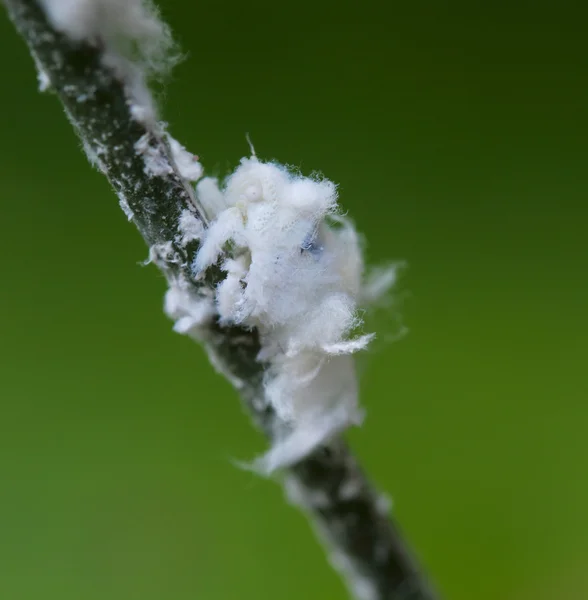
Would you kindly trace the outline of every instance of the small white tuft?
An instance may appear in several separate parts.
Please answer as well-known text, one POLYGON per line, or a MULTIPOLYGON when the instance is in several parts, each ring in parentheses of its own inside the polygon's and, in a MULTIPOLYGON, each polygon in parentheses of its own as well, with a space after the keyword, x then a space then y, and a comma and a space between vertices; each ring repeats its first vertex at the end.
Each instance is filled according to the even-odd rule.
POLYGON ((196 240, 200 240, 204 234, 204 226, 201 220, 196 217, 190 210, 185 209, 182 212, 179 219, 179 230, 181 234, 180 243, 184 246, 189 243, 196 240))
POLYGON ((202 174, 202 167, 196 156, 191 154, 178 142, 167 134, 163 134, 169 143, 169 151, 164 142, 164 138, 151 132, 146 132, 134 144, 135 152, 143 158, 145 174, 151 177, 163 177, 175 173, 187 181, 194 181, 200 178, 202 174))
POLYGON ((161 177, 174 173, 174 168, 159 141, 154 139, 151 133, 144 133, 134 145, 136 153, 142 156, 144 161, 144 173, 151 177, 161 177))
POLYGON ((183 286, 177 284, 169 288, 166 294, 164 304, 164 311, 171 318, 175 320, 174 330, 179 333, 190 335, 198 339, 200 330, 211 322, 215 314, 214 302, 212 298, 204 293, 200 296, 196 296, 183 286))
POLYGON ((171 240, 166 242, 152 245, 149 249, 148 259, 144 263, 145 265, 153 263, 157 265, 161 265, 165 263, 179 263, 179 258, 175 252, 171 240))
POLYGON ((49 20, 54 27, 74 41, 96 44, 106 48, 108 53, 119 55, 133 62, 141 64, 144 70, 152 72, 163 72, 169 65, 169 53, 173 46, 172 38, 168 27, 160 19, 156 9, 150 1, 146 0, 40 0, 49 20))
MULTIPOLYGON (((145 81, 151 76, 165 74, 178 60, 178 55, 174 50, 174 44, 168 26, 161 21, 157 11, 150 0, 40 0, 48 18, 53 27, 74 42, 82 42, 101 48, 101 62, 112 71, 124 86, 130 113, 134 120, 152 126, 156 121, 155 103, 145 81)), ((78 101, 84 101, 83 96, 79 96, 78 101)))
POLYGON ((175 139, 168 135, 168 139, 175 164, 181 176, 188 181, 197 181, 202 177, 203 171, 202 165, 198 162, 198 157, 188 151, 175 139))

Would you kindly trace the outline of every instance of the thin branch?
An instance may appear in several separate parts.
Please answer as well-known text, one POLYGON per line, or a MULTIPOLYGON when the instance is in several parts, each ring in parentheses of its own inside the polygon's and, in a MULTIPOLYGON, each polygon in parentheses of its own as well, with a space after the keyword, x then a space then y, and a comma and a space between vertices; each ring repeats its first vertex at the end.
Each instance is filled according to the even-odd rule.
MULTIPOLYGON (((148 107, 136 102, 143 82, 131 70, 121 74, 120 68, 106 61, 101 39, 75 41, 54 29, 37 0, 4 0, 9 16, 28 46, 43 77, 58 96, 90 159, 108 178, 127 216, 136 226, 150 248, 152 258, 171 284, 181 283, 186 292, 196 297, 210 291, 221 274, 211 269, 204 282, 196 280, 190 267, 198 248, 198 241, 183 242, 179 218, 187 211, 205 227, 208 223, 205 211, 196 198, 192 185, 182 176, 167 134, 148 107), (156 170, 146 160, 157 161, 156 170)), ((354 597, 363 600, 433 600, 434 596, 412 559, 398 530, 388 517, 386 503, 366 479, 348 447, 340 438, 320 448, 285 472, 283 480, 289 499, 306 511, 328 549, 330 561, 342 574, 354 597)), ((206 330, 203 340, 214 364, 236 387, 254 422, 271 441, 284 426, 264 399, 262 381, 265 367, 256 359, 261 347, 256 332, 233 326, 221 326, 215 322, 206 330)))

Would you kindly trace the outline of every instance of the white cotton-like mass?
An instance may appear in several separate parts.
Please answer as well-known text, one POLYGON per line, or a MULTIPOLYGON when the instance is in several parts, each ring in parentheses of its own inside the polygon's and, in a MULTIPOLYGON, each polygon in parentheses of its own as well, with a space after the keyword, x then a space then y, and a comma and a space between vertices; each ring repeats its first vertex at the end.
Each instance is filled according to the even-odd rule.
MULTIPOLYGON (((145 82, 152 75, 160 75, 166 73, 178 60, 170 30, 160 19, 157 11, 150 0, 40 0, 41 5, 53 27, 74 42, 82 42, 101 48, 101 62, 111 70, 119 80, 123 82, 131 116, 137 121, 145 124, 154 125, 156 121, 156 110, 153 98, 145 82)), ((83 102, 85 97, 81 94, 77 101, 83 102)))
POLYGON ((169 29, 159 18, 157 11, 151 2, 146 0, 39 0, 54 28, 76 41, 85 41, 91 43, 99 42, 110 51, 141 62, 148 70, 159 71, 166 68, 168 53, 173 44, 169 29))
POLYGON ((358 405, 357 383, 352 354, 365 348, 374 336, 358 334, 362 322, 360 310, 364 295, 369 299, 385 292, 394 280, 392 273, 382 272, 364 293, 364 267, 359 238, 351 222, 338 213, 336 186, 328 180, 295 175, 279 164, 261 162, 255 156, 244 160, 220 190, 217 181, 207 178, 196 187, 200 201, 204 197, 212 223, 205 231, 193 267, 196 277, 218 261, 227 276, 217 287, 214 300, 217 315, 221 325, 238 325, 259 330, 262 349, 258 358, 266 364, 264 387, 265 401, 271 405, 287 433, 278 436, 269 452, 255 463, 254 467, 266 473, 298 461, 319 445, 348 427, 361 422, 363 414, 358 405), (225 252, 230 242, 230 258, 225 252))

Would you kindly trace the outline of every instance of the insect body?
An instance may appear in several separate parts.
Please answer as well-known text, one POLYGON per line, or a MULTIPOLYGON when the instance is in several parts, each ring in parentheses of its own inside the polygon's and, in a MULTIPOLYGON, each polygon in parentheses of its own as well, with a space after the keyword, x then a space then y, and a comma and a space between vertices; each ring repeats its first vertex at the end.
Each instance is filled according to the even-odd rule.
POLYGON ((223 192, 204 184, 220 207, 204 237, 193 266, 196 275, 221 259, 226 277, 216 290, 216 307, 221 323, 258 328, 263 347, 259 359, 269 363, 265 381, 265 396, 283 422, 289 424, 288 432, 263 459, 262 467, 269 470, 293 462, 334 433, 360 420, 353 362, 349 355, 365 347, 372 336, 353 336, 353 332, 360 324, 357 305, 361 289, 363 263, 357 235, 351 223, 337 214, 336 186, 330 181, 293 175, 280 165, 262 162, 254 157, 244 160, 227 182, 223 192), (232 258, 224 258, 224 250, 230 241, 232 258))

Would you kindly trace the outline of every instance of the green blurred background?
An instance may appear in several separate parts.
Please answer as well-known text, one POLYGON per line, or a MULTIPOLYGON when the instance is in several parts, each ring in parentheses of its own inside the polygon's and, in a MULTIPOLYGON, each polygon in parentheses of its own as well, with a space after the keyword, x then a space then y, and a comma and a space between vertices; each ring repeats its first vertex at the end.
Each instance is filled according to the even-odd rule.
MULTIPOLYGON (((588 58, 584 12, 550 2, 339 4, 307 1, 294 4, 166 1, 160 5, 188 57, 174 72, 160 98, 172 132, 203 160, 210 173, 225 173, 248 151, 244 133, 250 132, 259 156, 322 171, 340 185, 341 200, 369 241, 369 260, 404 259, 410 264, 402 281, 402 316, 411 333, 400 342, 381 344, 363 363, 362 398, 369 414, 364 427, 349 436, 374 480, 394 497, 394 513, 447 600, 572 600, 588 598, 588 420, 586 243, 588 58)), ((173 333, 161 310, 164 281, 154 268, 138 267, 147 251, 100 174, 90 169, 55 98, 37 93, 33 63, 5 17, 0 22, 1 93, 0 244, 3 261, 0 330, 0 598, 8 600, 209 600, 342 599, 346 595, 336 575, 330 570, 304 519, 283 501, 279 487, 235 468, 230 460, 250 458, 264 449, 228 384, 214 373, 200 347, 173 333)), ((395 317, 381 313, 375 325, 383 340, 397 328, 395 317)))

